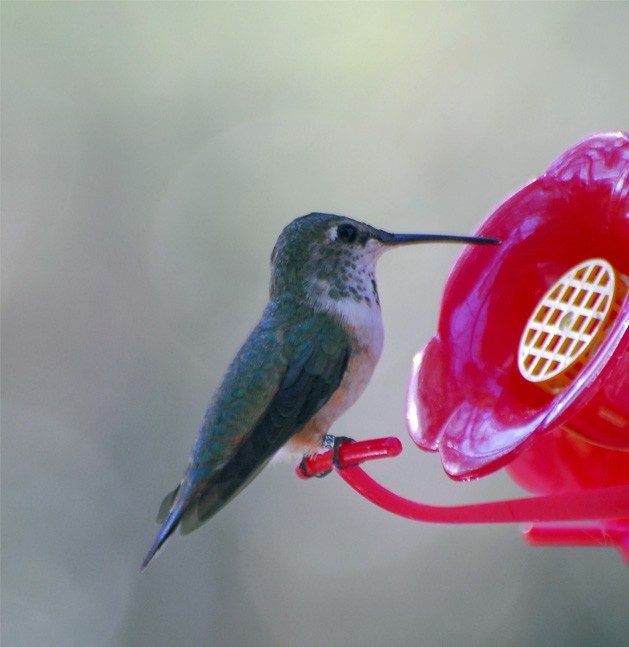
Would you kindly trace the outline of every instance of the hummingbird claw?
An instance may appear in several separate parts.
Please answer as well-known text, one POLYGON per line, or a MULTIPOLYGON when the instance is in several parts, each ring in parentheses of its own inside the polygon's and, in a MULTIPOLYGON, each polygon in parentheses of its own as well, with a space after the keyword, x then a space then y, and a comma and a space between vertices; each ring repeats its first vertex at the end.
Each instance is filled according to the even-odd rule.
POLYGON ((331 469, 321 472, 314 474, 310 474, 307 467, 307 463, 309 456, 307 455, 303 457, 298 466, 298 470, 305 480, 313 477, 318 478, 322 478, 328 475, 332 471, 331 469))
MULTIPOLYGON (((355 464, 349 464, 341 460, 339 454, 340 447, 347 442, 354 442, 354 439, 344 436, 335 436, 331 434, 326 434, 323 443, 323 453, 332 450, 332 464, 336 469, 343 470, 355 464)), ((297 469, 301 476, 306 479, 314 477, 317 478, 322 478, 328 475, 332 470, 330 469, 319 473, 311 474, 308 468, 308 462, 309 456, 304 456, 298 466, 297 469)))

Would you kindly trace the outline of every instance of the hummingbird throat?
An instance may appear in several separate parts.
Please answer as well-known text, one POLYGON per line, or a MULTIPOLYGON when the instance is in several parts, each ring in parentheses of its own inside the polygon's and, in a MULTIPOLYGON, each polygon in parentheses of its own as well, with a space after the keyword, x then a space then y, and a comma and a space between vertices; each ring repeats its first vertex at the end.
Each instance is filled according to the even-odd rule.
POLYGON ((383 341, 382 319, 375 273, 375 263, 379 255, 377 249, 367 251, 363 249, 357 253, 340 255, 332 264, 321 263, 312 278, 310 293, 315 308, 328 312, 337 318, 351 330, 357 344, 362 347, 371 348, 376 355, 380 353, 383 341))
POLYGON ((311 288, 316 301, 326 309, 335 309, 335 302, 347 301, 352 304, 370 307, 375 306, 379 307, 379 298, 375 276, 375 258, 373 263, 365 263, 364 254, 349 255, 345 254, 342 258, 338 258, 331 268, 324 263, 317 271, 311 288))

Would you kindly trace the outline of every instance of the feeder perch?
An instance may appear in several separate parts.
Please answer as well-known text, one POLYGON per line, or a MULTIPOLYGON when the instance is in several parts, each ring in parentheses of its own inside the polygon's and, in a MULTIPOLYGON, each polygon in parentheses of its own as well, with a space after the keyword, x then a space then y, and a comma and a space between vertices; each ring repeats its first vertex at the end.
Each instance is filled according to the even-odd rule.
MULTIPOLYGON (((402 446, 393 438, 343 444, 338 451, 336 472, 361 494, 382 507, 412 519, 452 523, 529 522, 525 537, 533 545, 613 545, 629 560, 629 135, 620 132, 594 135, 564 152, 544 173, 501 204, 474 233, 502 240, 500 248, 467 247, 458 259, 445 286, 437 333, 414 359, 407 397, 407 425, 412 439, 423 450, 439 453, 445 472, 453 479, 465 481, 478 478, 504 467, 519 485, 536 496, 512 500, 452 507, 430 506, 399 497, 374 481, 356 464, 364 460, 399 454, 402 446)), ((308 475, 332 468, 331 451, 306 461, 308 475)))

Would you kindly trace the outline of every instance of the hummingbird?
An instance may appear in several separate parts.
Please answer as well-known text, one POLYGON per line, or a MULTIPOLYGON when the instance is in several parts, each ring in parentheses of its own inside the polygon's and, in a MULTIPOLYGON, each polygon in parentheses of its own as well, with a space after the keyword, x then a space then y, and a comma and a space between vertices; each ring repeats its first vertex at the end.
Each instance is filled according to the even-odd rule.
POLYGON ((437 234, 393 234, 347 217, 321 213, 313 213, 294 219, 281 233, 271 254, 270 297, 261 318, 233 360, 209 404, 184 475, 177 487, 164 498, 158 513, 159 532, 142 565, 143 570, 177 527, 184 535, 201 526, 249 483, 275 455, 300 458, 319 451, 332 423, 358 399, 368 383, 382 352, 384 335, 375 271, 376 260, 387 250, 409 244, 439 242, 498 244, 497 239, 437 234))

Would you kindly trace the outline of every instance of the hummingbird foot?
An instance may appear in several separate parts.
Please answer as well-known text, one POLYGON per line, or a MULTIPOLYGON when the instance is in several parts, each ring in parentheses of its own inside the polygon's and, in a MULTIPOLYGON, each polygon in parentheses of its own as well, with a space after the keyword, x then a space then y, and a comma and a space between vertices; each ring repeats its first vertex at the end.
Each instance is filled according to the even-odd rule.
POLYGON ((308 458, 312 455, 305 455, 300 462, 298 466, 298 470, 304 479, 308 479, 313 477, 318 478, 322 478, 326 476, 331 473, 331 469, 321 472, 314 474, 309 473, 307 465, 308 458))
POLYGON ((337 469, 342 470, 352 466, 352 464, 343 463, 340 458, 339 453, 340 447, 347 442, 354 442, 354 439, 344 436, 336 436, 329 434, 327 434, 324 439, 324 448, 333 450, 332 461, 333 466, 337 469))
MULTIPOLYGON (((345 462, 340 459, 339 452, 341 446, 345 443, 350 442, 354 442, 354 439, 344 436, 335 436, 331 434, 326 434, 324 438, 323 447, 323 451, 332 450, 332 464, 336 469, 343 470, 353 465, 345 462)), ((321 472, 315 474, 311 474, 308 469, 307 463, 309 455, 303 457, 298 467, 300 474, 305 478, 312 478, 310 477, 322 478, 326 476, 332 471, 331 469, 321 472)))

